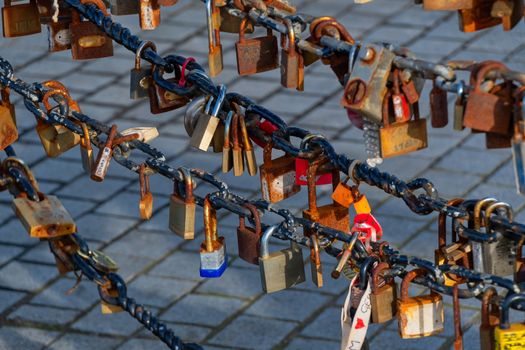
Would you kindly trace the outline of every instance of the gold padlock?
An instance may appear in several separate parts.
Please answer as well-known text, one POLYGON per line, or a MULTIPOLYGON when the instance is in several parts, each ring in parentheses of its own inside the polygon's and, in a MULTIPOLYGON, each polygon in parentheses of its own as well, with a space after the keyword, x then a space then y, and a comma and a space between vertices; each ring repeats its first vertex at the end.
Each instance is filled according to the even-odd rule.
POLYGON ((521 323, 509 323, 509 309, 514 304, 525 301, 525 294, 513 294, 506 297, 501 306, 501 315, 499 327, 496 327, 494 331, 495 345, 495 350, 518 349, 523 349, 525 346, 525 324, 521 323))
POLYGON ((143 220, 148 220, 151 218, 153 210, 153 196, 150 189, 149 175, 146 174, 147 169, 145 164, 143 162, 139 169, 140 196, 139 206, 139 210, 140 216, 143 220))
POLYGON ((174 181, 174 192, 170 198, 169 221, 169 229, 184 239, 189 240, 194 239, 195 231, 195 207, 196 209, 195 199, 193 193, 193 180, 189 169, 182 167, 179 170, 183 176, 185 192, 183 197, 179 192, 178 187, 178 183, 174 181))

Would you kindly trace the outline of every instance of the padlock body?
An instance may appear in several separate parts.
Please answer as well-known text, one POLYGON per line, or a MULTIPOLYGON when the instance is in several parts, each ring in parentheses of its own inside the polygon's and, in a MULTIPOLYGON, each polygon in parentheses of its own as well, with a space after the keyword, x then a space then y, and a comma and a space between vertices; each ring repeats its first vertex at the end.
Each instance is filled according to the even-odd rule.
POLYGON ((421 296, 409 298, 405 301, 398 300, 397 304, 398 312, 398 328, 401 338, 416 338, 429 336, 441 333, 444 329, 444 309, 441 295, 432 292, 430 295, 421 296))
POLYGON ((473 263, 474 271, 502 276, 512 275, 514 272, 514 266, 516 258, 516 243, 509 239, 503 237, 496 242, 492 243, 471 242, 472 247, 473 263))
POLYGON ((200 113, 197 123, 193 132, 191 136, 190 143, 191 146, 203 151, 207 151, 211 144, 217 128, 219 124, 220 119, 205 113, 200 113))
POLYGON ((262 198, 272 203, 279 202, 287 198, 300 191, 300 186, 296 184, 295 161, 293 157, 287 156, 282 156, 268 163, 265 163, 260 166, 260 174, 262 194, 262 198))
POLYGON ((281 84, 283 87, 295 89, 299 86, 299 54, 295 53, 291 54, 288 50, 283 50, 281 57, 281 84))
POLYGON ((80 136, 66 128, 64 125, 54 125, 42 123, 38 123, 36 129, 46 154, 50 157, 57 157, 71 149, 80 143, 80 136))
POLYGON ((236 43, 237 63, 238 71, 239 75, 250 75, 275 69, 279 67, 277 38, 272 35, 249 39, 245 39, 244 41, 236 43))
POLYGON ((292 287, 305 281, 304 259, 301 248, 295 242, 291 242, 291 247, 272 253, 267 257, 261 257, 259 260, 259 264, 263 291, 266 293, 270 293, 275 292, 292 287))
POLYGON ((161 18, 160 15, 160 7, 157 0, 140 0, 139 9, 140 14, 139 17, 140 28, 143 30, 153 30, 157 28, 160 23, 161 18))
POLYGON ((55 52, 67 50, 71 49, 71 40, 72 40, 70 28, 70 24, 71 20, 59 20, 57 23, 51 22, 47 24, 48 28, 48 46, 50 52, 55 52))
POLYGON ((130 71, 130 99, 136 100, 137 99, 147 98, 149 95, 149 87, 151 83, 151 67, 143 67, 138 69, 135 68, 130 71))
POLYGON ((31 3, 13 5, 9 6, 4 6, 2 9, 3 35, 5 37, 16 37, 34 34, 41 32, 41 28, 38 9, 35 2, 31 0, 31 3))
POLYGON ((416 151, 428 147, 428 141, 426 125, 426 119, 418 119, 400 123, 396 123, 380 128, 381 157, 385 158, 392 157, 416 151))
POLYGON ((348 208, 346 208, 337 204, 328 204, 323 206, 317 207, 317 213, 307 210, 303 210, 303 217, 306 219, 317 222, 321 225, 335 229, 344 232, 349 232, 350 218, 349 212, 348 208))
POLYGON ((206 278, 217 278, 221 276, 227 268, 227 256, 225 247, 224 242, 224 237, 219 237, 219 239, 214 245, 215 250, 211 252, 206 252, 206 245, 204 242, 201 246, 200 257, 200 276, 206 278))
POLYGON ((510 121, 512 113, 512 105, 503 98, 496 95, 479 91, 474 91, 469 94, 469 97, 466 106, 463 123, 464 127, 470 128, 481 131, 503 134, 507 134, 509 130, 510 121))
POLYGON ((247 227, 238 227, 237 230, 237 234, 239 257, 242 259, 251 264, 259 265, 260 247, 260 236, 253 230, 247 227))
POLYGON ((184 239, 189 240, 194 239, 195 231, 195 210, 196 206, 195 203, 187 203, 181 198, 175 195, 170 196, 169 219, 169 226, 170 230, 178 235, 184 239))
POLYGON ((495 350, 519 349, 523 349, 525 346, 525 324, 511 324, 508 329, 501 329, 500 327, 496 327, 494 331, 495 345, 495 350))
POLYGON ((111 14, 116 16, 127 15, 138 14, 139 12, 139 1, 137 0, 110 0, 110 2, 111 14))
POLYGON ((225 128, 224 123, 222 123, 219 119, 219 124, 218 124, 212 140, 212 144, 213 152, 216 153, 221 153, 223 149, 225 132, 225 128))
MULTIPOLYGON (((150 100, 150 110, 152 114, 158 114, 163 113, 180 108, 188 104, 189 100, 187 97, 177 95, 174 93, 163 88, 151 81, 149 85, 148 91, 150 100)), ((167 80, 173 83, 176 83, 175 79, 171 78, 167 80)))
POLYGON ((56 196, 46 196, 38 202, 22 197, 14 199, 12 205, 14 211, 31 237, 38 238, 52 238, 71 234, 76 232, 76 225, 72 218, 56 196))
POLYGON ((214 77, 218 75, 222 72, 223 68, 223 60, 222 45, 218 44, 220 45, 214 46, 210 49, 208 56, 209 62, 209 72, 211 77, 214 77))
POLYGON ((470 9, 462 9, 458 11, 459 19, 459 27, 461 31, 468 32, 473 32, 477 31, 498 25, 501 23, 501 19, 497 17, 492 17, 491 13, 494 0, 477 0, 474 6, 470 9))
MULTIPOLYGON (((242 20, 242 18, 232 15, 228 11, 227 7, 220 7, 220 31, 230 33, 239 33, 242 20)), ((248 22, 245 28, 245 33, 250 34, 254 32, 254 27, 252 23, 248 22)))
POLYGON ((0 105, 0 150, 3 150, 7 147, 14 143, 18 138, 18 131, 13 110, 10 106, 0 105))
POLYGON ((111 39, 95 25, 90 22, 84 22, 70 24, 71 33, 71 47, 73 59, 78 60, 101 58, 113 56, 113 44, 111 39))
POLYGON ((395 317, 397 309, 397 290, 395 284, 386 284, 375 292, 371 293, 370 300, 372 308, 371 319, 372 323, 383 323, 388 321, 395 317))

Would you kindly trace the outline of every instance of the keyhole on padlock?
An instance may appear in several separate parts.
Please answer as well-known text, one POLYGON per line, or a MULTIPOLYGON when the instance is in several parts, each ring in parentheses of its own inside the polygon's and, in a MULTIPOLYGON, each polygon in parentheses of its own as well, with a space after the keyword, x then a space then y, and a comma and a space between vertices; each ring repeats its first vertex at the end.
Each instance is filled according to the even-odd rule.
POLYGON ((349 104, 358 104, 362 101, 366 94, 366 84, 364 81, 360 80, 355 80, 351 82, 346 90, 346 98, 349 104))

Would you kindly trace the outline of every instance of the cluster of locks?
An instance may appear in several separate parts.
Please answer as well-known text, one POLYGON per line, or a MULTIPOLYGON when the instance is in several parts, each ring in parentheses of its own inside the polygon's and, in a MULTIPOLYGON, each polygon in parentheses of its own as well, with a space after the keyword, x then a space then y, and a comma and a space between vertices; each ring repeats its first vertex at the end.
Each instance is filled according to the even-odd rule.
MULTIPOLYGON (((368 158, 365 164, 337 153, 331 144, 321 135, 287 125, 281 118, 238 93, 228 93, 225 85, 215 86, 196 60, 175 55, 158 56, 154 42, 142 41, 113 20, 111 15, 139 14, 141 29, 152 30, 160 24, 160 6, 174 6, 178 1, 32 0, 21 5, 5 1, 2 9, 4 37, 15 37, 40 32, 42 24, 49 26, 49 51, 71 50, 73 59, 88 59, 112 56, 114 40, 135 53, 135 65, 130 74, 130 99, 148 98, 153 115, 185 107, 184 126, 194 149, 222 153, 222 171, 260 176, 261 200, 251 201, 230 191, 226 184, 204 170, 168 166, 162 153, 147 143, 159 135, 155 128, 133 128, 119 131, 117 125, 105 125, 83 114, 65 86, 56 80, 30 84, 14 77, 10 63, 0 58, 0 148, 8 155, 0 167, 0 190, 9 190, 14 197, 13 209, 31 236, 48 241, 60 273, 77 272, 98 284, 103 313, 126 311, 173 349, 201 349, 198 345, 184 343, 128 295, 124 281, 116 274, 118 266, 100 251, 91 250, 78 234, 76 224, 57 197, 41 193, 32 172, 16 155, 13 145, 18 137, 13 105, 9 101, 10 90, 22 95, 27 109, 37 118, 36 130, 47 156, 55 158, 79 145, 83 167, 94 181, 103 182, 112 160, 138 174, 140 188, 139 217, 148 221, 154 210, 149 178, 155 173, 174 181, 169 210, 169 229, 187 241, 196 238, 196 205, 203 206, 204 240, 200 246, 200 276, 207 278, 220 277, 227 268, 226 239, 218 234, 217 209, 225 209, 239 215, 237 238, 240 259, 259 266, 263 291, 270 294, 306 281, 302 245, 310 251, 311 280, 318 287, 324 286, 320 252, 325 251, 339 260, 331 275, 335 280, 342 275, 351 280, 341 319, 343 350, 364 347, 369 322, 382 323, 397 318, 401 338, 419 338, 443 332, 445 324, 442 294, 453 294, 455 311, 456 350, 462 348, 459 298, 477 297, 482 300, 481 344, 483 349, 525 348, 525 324, 509 324, 509 309, 524 309, 525 293, 519 283, 525 282, 525 267, 522 249, 525 226, 513 221, 512 207, 491 197, 480 200, 442 200, 429 180, 419 179, 406 183, 373 167, 384 159, 427 148, 427 122, 419 114, 419 103, 425 79, 434 81, 430 96, 430 125, 438 129, 448 125, 447 93, 457 94, 454 106, 454 129, 486 133, 486 148, 512 147, 518 190, 525 191, 524 148, 525 74, 513 71, 500 62, 452 62, 442 65, 418 60, 407 49, 388 44, 358 43, 335 18, 298 15, 294 6, 283 0, 205 0, 205 8, 208 31, 210 76, 221 74, 223 63, 221 32, 239 34, 236 50, 238 74, 249 75, 280 68, 282 87, 303 90, 305 67, 320 59, 332 69, 343 88, 341 103, 353 124, 363 129, 368 158), (401 255, 382 240, 383 231, 359 185, 364 182, 402 199, 418 215, 439 211, 438 244, 433 262, 401 255), (274 205, 298 193, 303 185, 308 189, 308 207, 299 218, 274 205), (332 204, 317 205, 317 186, 332 184, 332 204), (430 294, 410 297, 407 290, 413 281, 431 288, 430 294), (272 237, 288 240, 291 247, 270 253, 269 242, 272 237), (197 179, 218 189, 201 198, 194 191, 197 179), (262 218, 264 212, 280 215, 284 221, 277 225, 264 225, 262 218), (138 165, 129 158, 133 150, 143 152, 148 159, 138 165), (258 24, 268 31, 264 37, 247 38, 258 24), (263 163, 258 167, 253 144, 263 147, 263 163), (470 71, 470 82, 456 81, 456 71, 470 71), (284 151, 284 155, 273 159, 273 149, 284 151), (350 221, 349 207, 353 206, 356 214, 350 221), (451 230, 447 229, 446 217, 452 217, 451 230), (299 148, 292 143, 291 137, 300 139, 299 148), (281 55, 275 33, 280 33, 281 55), (348 176, 341 181, 340 172, 348 176)), ((508 31, 523 17, 523 1, 437 1, 421 1, 426 10, 459 10, 462 30, 473 31, 500 24, 508 31)))

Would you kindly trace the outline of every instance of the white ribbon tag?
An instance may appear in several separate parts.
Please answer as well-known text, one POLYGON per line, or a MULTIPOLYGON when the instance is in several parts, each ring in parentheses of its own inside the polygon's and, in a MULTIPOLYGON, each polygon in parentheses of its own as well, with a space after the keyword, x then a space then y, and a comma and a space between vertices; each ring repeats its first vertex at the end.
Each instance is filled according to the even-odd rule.
POLYGON ((364 343, 371 315, 371 308, 370 297, 371 291, 370 282, 368 281, 366 289, 359 303, 359 305, 356 311, 353 320, 350 316, 350 311, 352 288, 357 277, 357 276, 352 279, 350 284, 348 293, 343 307, 341 311, 341 325, 342 333, 341 350, 360 350, 364 343))

